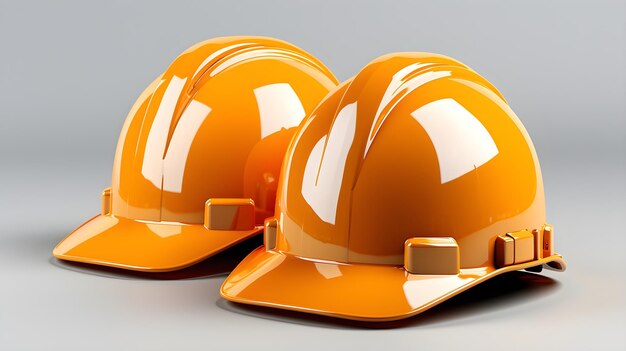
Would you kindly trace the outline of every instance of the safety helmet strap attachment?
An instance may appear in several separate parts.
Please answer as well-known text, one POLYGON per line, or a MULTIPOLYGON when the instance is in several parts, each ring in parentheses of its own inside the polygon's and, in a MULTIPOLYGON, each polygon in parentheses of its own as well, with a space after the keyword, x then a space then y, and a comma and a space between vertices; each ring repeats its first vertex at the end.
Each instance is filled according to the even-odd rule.
POLYGON ((264 225, 264 246, 267 252, 276 248, 277 224, 277 220, 274 216, 265 220, 264 225))
POLYGON ((249 198, 211 198, 205 202, 204 221, 204 226, 210 230, 227 230, 236 231, 251 230, 255 228, 255 205, 253 200, 249 198))
POLYGON ((496 267, 500 267, 527 262, 543 258, 548 257, 554 254, 553 247, 553 227, 547 223, 541 230, 533 229, 532 231, 522 230, 501 235, 496 238, 495 247, 495 263, 496 267))
POLYGON ((111 213, 111 187, 108 187, 103 190, 101 194, 101 214, 104 215, 110 215, 111 213))
POLYGON ((450 237, 412 237, 405 241, 404 254, 404 267, 407 272, 411 274, 430 275, 457 275, 460 271, 460 257, 458 244, 454 238, 450 237))

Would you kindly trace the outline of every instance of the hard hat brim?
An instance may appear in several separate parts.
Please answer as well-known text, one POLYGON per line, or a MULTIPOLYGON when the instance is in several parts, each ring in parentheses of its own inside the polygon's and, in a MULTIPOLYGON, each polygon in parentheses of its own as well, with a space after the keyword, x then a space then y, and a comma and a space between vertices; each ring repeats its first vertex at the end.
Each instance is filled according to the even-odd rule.
POLYGON ((275 251, 266 251, 263 246, 248 255, 227 278, 220 289, 222 297, 233 302, 277 308, 363 321, 389 321, 401 319, 416 315, 484 281, 502 273, 542 265, 553 270, 565 270, 565 261, 557 254, 542 259, 501 268, 484 268, 462 269, 459 275, 418 275, 408 274, 402 267, 386 265, 345 264, 307 259, 275 251))
POLYGON ((262 226, 249 231, 209 230, 201 224, 188 224, 165 222, 155 222, 141 221, 104 215, 97 215, 82 225, 69 235, 54 248, 53 254, 57 259, 139 271, 154 272, 165 272, 181 269, 192 265, 262 232, 262 226))

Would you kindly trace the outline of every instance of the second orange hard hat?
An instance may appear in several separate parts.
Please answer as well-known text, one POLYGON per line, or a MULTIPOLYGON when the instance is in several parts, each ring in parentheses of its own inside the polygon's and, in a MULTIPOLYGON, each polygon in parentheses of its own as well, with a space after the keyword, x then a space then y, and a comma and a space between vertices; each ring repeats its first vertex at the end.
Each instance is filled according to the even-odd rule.
POLYGON ((398 53, 384 56, 367 65, 360 73, 337 88, 303 121, 287 152, 278 188, 276 217, 265 222, 265 246, 254 251, 231 273, 221 288, 222 296, 231 301, 368 321, 394 320, 417 314, 467 289, 501 273, 527 268, 537 270, 543 266, 557 270, 565 270, 565 262, 553 249, 553 229, 546 221, 543 184, 538 159, 528 133, 497 89, 470 68, 448 57, 423 53, 398 53))
POLYGON ((102 212, 79 227, 54 248, 53 255, 60 259, 144 271, 168 271, 182 268, 197 262, 262 231, 263 219, 274 214, 275 194, 282 159, 297 125, 337 83, 331 72, 319 61, 299 48, 280 40, 256 37, 224 37, 206 41, 192 47, 183 53, 142 93, 128 115, 120 136, 114 161, 111 187, 102 192, 102 212))

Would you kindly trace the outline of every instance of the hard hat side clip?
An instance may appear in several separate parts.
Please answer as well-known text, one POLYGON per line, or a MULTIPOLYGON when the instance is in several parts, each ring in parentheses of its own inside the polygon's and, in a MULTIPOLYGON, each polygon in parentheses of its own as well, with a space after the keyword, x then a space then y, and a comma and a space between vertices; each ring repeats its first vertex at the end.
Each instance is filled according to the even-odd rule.
POLYGON ((535 229, 531 231, 525 230, 507 233, 496 238, 495 247, 495 263, 497 267, 500 267, 532 261, 551 256, 554 254, 553 249, 553 230, 551 225, 546 224, 541 230, 535 229))
POLYGON ((457 275, 460 271, 460 257, 458 244, 454 238, 448 237, 413 237, 405 241, 404 262, 404 269, 411 274, 438 275, 457 275))
POLYGON ((204 222, 204 226, 210 230, 233 230, 237 231, 254 229, 255 225, 255 207, 253 199, 239 198, 213 198, 206 201, 205 205, 204 222))
POLYGON ((111 211, 111 187, 110 187, 103 189, 101 196, 101 214, 104 215, 110 215, 111 211))
POLYGON ((266 251, 269 251, 275 249, 276 245, 277 226, 277 222, 276 218, 272 217, 265 220, 264 225, 264 244, 266 251))

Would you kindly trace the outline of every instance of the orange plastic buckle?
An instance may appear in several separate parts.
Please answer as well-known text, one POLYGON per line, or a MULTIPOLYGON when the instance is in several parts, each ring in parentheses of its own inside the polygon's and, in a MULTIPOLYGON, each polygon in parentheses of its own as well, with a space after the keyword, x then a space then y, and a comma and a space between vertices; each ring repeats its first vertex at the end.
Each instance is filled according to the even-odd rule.
POLYGON ((546 225, 541 231, 535 230, 531 232, 527 230, 523 230, 515 232, 511 232, 497 237, 495 244, 495 260, 496 266, 500 267, 527 262, 535 260, 552 255, 552 226, 546 225))
POLYGON ((237 198, 213 198, 206 201, 205 205, 204 226, 210 230, 233 230, 237 231, 244 230, 252 230, 255 226, 255 207, 253 199, 237 198))
POLYGON ((273 250, 276 246, 277 224, 277 220, 273 217, 265 220, 264 225, 264 244, 266 251, 273 250))
POLYGON ((405 241, 404 264, 405 270, 412 274, 437 275, 457 275, 460 271, 460 265, 459 248, 457 243, 454 238, 448 237, 413 237, 405 241))
POLYGON ((101 214, 104 215, 109 215, 111 212, 111 189, 110 187, 103 189, 101 196, 101 214))
POLYGON ((554 254, 553 243, 553 228, 551 225, 547 224, 543 227, 542 234, 542 253, 543 257, 548 257, 554 254))

